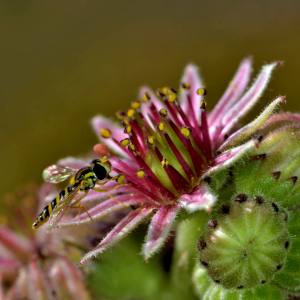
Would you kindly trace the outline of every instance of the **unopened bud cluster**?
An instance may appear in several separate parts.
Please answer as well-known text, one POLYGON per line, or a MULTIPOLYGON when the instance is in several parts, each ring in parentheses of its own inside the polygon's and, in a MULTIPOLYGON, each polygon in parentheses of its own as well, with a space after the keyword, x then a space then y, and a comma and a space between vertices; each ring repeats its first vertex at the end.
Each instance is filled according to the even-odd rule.
POLYGON ((250 197, 245 194, 238 194, 232 202, 224 204, 218 207, 210 220, 208 221, 207 230, 198 242, 198 246, 200 253, 200 263, 207 269, 207 273, 214 282, 221 285, 226 288, 247 289, 252 288, 260 284, 264 284, 271 281, 276 273, 281 270, 285 261, 288 249, 290 245, 290 239, 287 227, 288 216, 286 211, 282 209, 275 203, 262 198, 261 196, 250 197))

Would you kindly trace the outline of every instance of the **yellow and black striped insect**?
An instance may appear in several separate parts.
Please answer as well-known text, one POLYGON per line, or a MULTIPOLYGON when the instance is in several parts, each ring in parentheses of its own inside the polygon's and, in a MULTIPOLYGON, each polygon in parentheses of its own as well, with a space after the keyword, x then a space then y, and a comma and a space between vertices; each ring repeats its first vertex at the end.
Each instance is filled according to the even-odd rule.
POLYGON ((56 165, 53 165, 45 169, 43 173, 43 177, 46 182, 54 183, 58 183, 68 178, 73 175, 75 175, 70 181, 70 185, 59 193, 56 198, 51 201, 48 205, 44 207, 43 211, 32 225, 32 229, 36 229, 48 221, 49 217, 49 229, 56 225, 62 217, 68 208, 81 208, 85 210, 91 219, 92 219, 87 210, 79 203, 88 193, 91 189, 96 191, 103 192, 118 202, 113 196, 108 193, 110 191, 120 186, 124 186, 123 182, 125 177, 123 173, 113 177, 110 176, 111 168, 111 164, 105 156, 103 159, 96 159, 90 162, 90 166, 86 166, 78 170, 73 168, 56 165), (118 185, 110 189, 104 189, 94 186, 97 184, 101 186, 112 180, 116 180, 118 185), (85 193, 80 198, 76 199, 75 196, 80 193, 85 193), (75 199, 72 203, 70 202, 75 199))

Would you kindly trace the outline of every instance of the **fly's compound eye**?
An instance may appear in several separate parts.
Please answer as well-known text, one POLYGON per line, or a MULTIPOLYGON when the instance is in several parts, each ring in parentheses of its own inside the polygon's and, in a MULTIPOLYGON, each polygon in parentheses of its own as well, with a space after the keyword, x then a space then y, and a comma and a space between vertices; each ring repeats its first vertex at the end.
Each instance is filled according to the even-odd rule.
POLYGON ((91 166, 92 170, 95 174, 98 180, 102 180, 108 177, 108 176, 111 171, 111 169, 110 164, 104 163, 102 161, 98 160, 94 160, 91 162, 91 166))

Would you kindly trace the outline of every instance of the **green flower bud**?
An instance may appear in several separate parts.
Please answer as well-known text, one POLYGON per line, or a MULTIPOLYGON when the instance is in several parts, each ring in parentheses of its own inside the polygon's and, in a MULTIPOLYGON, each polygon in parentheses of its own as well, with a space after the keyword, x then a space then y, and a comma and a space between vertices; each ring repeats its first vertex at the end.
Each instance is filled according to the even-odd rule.
POLYGON ((293 217, 289 222, 288 227, 289 232, 292 238, 290 242, 285 244, 285 247, 289 250, 287 254, 287 258, 285 266, 281 272, 275 276, 275 283, 280 287, 290 292, 296 293, 300 293, 300 256, 299 252, 300 246, 300 212, 294 212, 293 217))
POLYGON ((282 127, 274 131, 267 130, 272 124, 261 130, 261 140, 258 149, 253 148, 248 158, 242 160, 237 163, 233 171, 236 188, 238 193, 246 191, 252 195, 259 194, 266 198, 275 200, 288 208, 292 208, 299 205, 300 193, 300 180, 298 180, 300 173, 299 165, 300 163, 300 131, 299 126, 282 127))
POLYGON ((261 284, 269 282, 274 278, 275 274, 281 270, 285 261, 288 250, 286 246, 290 241, 287 225, 287 213, 273 202, 268 202, 259 196, 253 197, 244 194, 240 194, 235 197, 234 201, 216 208, 216 212, 208 223, 208 229, 200 239, 198 245, 200 252, 200 263, 207 269, 207 273, 214 282, 228 289, 232 288, 241 289, 249 289, 261 284))

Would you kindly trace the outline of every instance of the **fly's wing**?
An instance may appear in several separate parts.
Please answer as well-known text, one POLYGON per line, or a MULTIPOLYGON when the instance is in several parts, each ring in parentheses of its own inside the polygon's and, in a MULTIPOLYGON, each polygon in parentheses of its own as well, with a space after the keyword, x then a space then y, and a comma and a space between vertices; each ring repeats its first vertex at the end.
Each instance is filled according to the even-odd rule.
POLYGON ((65 213, 73 199, 77 195, 80 190, 80 185, 77 186, 77 187, 72 190, 73 191, 64 196, 61 200, 55 207, 52 212, 50 216, 49 221, 48 231, 50 231, 60 220, 65 213))
POLYGON ((65 180, 71 176, 76 174, 78 170, 79 169, 74 169, 69 167, 57 165, 52 165, 48 167, 43 171, 43 178, 46 182, 53 183, 59 183, 65 180))

